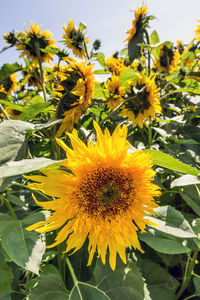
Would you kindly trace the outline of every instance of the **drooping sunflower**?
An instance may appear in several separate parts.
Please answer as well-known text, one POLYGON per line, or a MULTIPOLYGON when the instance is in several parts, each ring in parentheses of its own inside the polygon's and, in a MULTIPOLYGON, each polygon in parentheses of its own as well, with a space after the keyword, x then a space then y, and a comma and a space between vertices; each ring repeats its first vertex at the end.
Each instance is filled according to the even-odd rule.
POLYGON ((64 118, 62 122, 60 127, 57 132, 57 136, 59 136, 65 131, 70 131, 74 128, 74 123, 77 123, 82 115, 84 114, 91 103, 94 87, 94 82, 95 82, 93 70, 92 71, 93 65, 87 65, 85 61, 79 62, 75 61, 70 61, 69 66, 65 70, 65 74, 64 72, 65 79, 62 80, 58 88, 59 92, 63 94, 62 98, 59 100, 57 112, 60 110, 59 114, 64 115, 64 118))
MULTIPOLYGON (((6 107, 5 110, 6 114, 12 119, 18 120, 20 117, 22 113, 22 111, 17 110, 10 107, 6 107)), ((6 117, 2 114, 0 115, 4 118, 6 117)))
POLYGON ((91 41, 87 38, 85 38, 85 34, 80 26, 77 28, 73 20, 74 19, 70 19, 67 24, 67 26, 65 25, 64 24, 63 28, 65 32, 66 33, 61 36, 65 39, 65 43, 68 48, 71 49, 74 55, 82 59, 84 57, 86 57, 86 44, 90 42, 91 41))
POLYGON ((50 64, 50 60, 54 59, 54 54, 52 53, 47 53, 40 50, 45 50, 49 46, 53 48, 55 48, 55 40, 51 39, 51 38, 53 34, 47 30, 46 30, 42 32, 40 31, 41 25, 37 26, 36 24, 31 21, 30 24, 30 30, 28 30, 25 26, 26 33, 18 34, 18 39, 22 42, 18 44, 17 43, 16 49, 22 51, 20 57, 27 55, 30 59, 34 60, 36 64, 39 64, 38 55, 37 56, 38 49, 41 59, 41 61, 50 64))
POLYGON ((13 31, 11 32, 9 32, 4 34, 4 39, 8 45, 9 44, 10 46, 14 46, 18 41, 16 35, 17 34, 13 31))
MULTIPOLYGON (((22 81, 22 85, 24 85, 26 83, 30 86, 37 86, 40 90, 42 86, 40 73, 38 67, 36 66, 31 66, 31 65, 23 69, 22 74, 24 78, 22 81)), ((44 77, 45 80, 45 75, 43 75, 44 77)))
POLYGON ((122 84, 118 76, 113 75, 104 85, 105 85, 105 90, 108 94, 108 97, 107 97, 102 100, 107 101, 108 108, 111 110, 115 109, 123 100, 123 98, 122 98, 125 92, 125 90, 122 86, 122 84))
POLYGON ((128 33, 129 35, 124 41, 124 42, 128 41, 129 42, 134 36, 138 34, 138 33, 141 29, 143 25, 144 20, 146 15, 147 9, 148 11, 148 7, 149 6, 145 5, 144 0, 141 7, 140 8, 139 6, 137 10, 134 10, 134 15, 135 13, 134 20, 132 22, 132 28, 126 31, 127 35, 128 33))
POLYGON ((107 67, 108 71, 115 75, 120 75, 121 72, 127 68, 124 64, 125 63, 121 60, 117 58, 115 58, 112 56, 108 58, 105 62, 105 63, 107 67))
POLYGON ((178 70, 179 66, 180 55, 179 51, 176 51, 170 48, 169 48, 165 45, 161 47, 160 52, 159 58, 155 58, 154 62, 156 67, 159 71, 168 72, 172 72, 178 70))
POLYGON ((0 92, 1 92, 9 96, 12 92, 16 91, 17 87, 18 80, 17 79, 17 74, 12 74, 4 80, 0 85, 0 92))
MULTIPOLYGON (((194 30, 196 38, 196 41, 199 42, 200 42, 200 24, 199 24, 198 24, 196 29, 194 30)), ((200 23, 200 19, 197 21, 200 23)))
POLYGON ((144 73, 136 74, 137 79, 136 84, 135 83, 132 89, 130 85, 130 90, 127 97, 133 97, 134 95, 134 100, 126 102, 122 108, 120 115, 124 117, 128 117, 128 120, 132 121, 132 126, 134 127, 138 125, 142 129, 143 125, 147 126, 146 122, 148 119, 149 123, 151 118, 154 119, 156 114, 160 114, 162 110, 160 104, 158 97, 159 87, 158 89, 155 82, 155 78, 151 74, 148 78, 144 73), (134 91, 136 87, 140 91, 138 92, 134 91))
POLYGON ((54 211, 47 220, 34 224, 27 228, 29 230, 35 230, 41 233, 51 231, 62 227, 56 238, 56 242, 47 247, 53 247, 61 243, 65 240, 67 245, 66 252, 72 251, 74 252, 81 248, 87 237, 90 241, 88 246, 89 256, 88 265, 90 265, 96 252, 105 265, 107 249, 109 252, 109 264, 114 271, 116 264, 116 254, 119 254, 124 263, 126 263, 126 257, 125 253, 126 247, 133 247, 143 252, 139 243, 137 233, 138 230, 144 232, 147 224, 150 224, 146 216, 154 213, 154 208, 157 206, 153 198, 159 196, 160 192, 158 186, 152 183, 155 172, 152 168, 152 162, 149 155, 140 150, 133 153, 128 153, 129 144, 126 139, 127 135, 127 127, 118 125, 115 130, 112 136, 106 128, 104 135, 99 127, 94 121, 94 125, 97 133, 97 141, 95 145, 92 141, 86 146, 78 137, 76 133, 68 134, 71 140, 73 150, 67 147, 62 140, 58 140, 59 145, 66 151, 67 159, 62 162, 62 165, 73 172, 69 174, 62 169, 50 169, 42 171, 45 176, 28 176, 26 177, 36 182, 29 184, 29 188, 35 190, 39 190, 46 194, 56 197, 54 201, 42 202, 35 201, 36 203, 46 209, 54 211))

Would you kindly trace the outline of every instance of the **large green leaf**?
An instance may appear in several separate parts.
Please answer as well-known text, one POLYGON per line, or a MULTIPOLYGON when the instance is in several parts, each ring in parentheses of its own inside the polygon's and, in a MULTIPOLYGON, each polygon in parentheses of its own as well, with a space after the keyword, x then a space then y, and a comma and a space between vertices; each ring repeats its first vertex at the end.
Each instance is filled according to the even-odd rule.
POLYGON ((2 246, 9 258, 19 266, 36 274, 39 274, 39 267, 43 255, 45 250, 45 244, 39 235, 35 232, 30 232, 26 230, 22 227, 22 222, 19 220, 8 218, 7 217, 7 221, 4 217, 0 217, 0 233, 2 242, 2 246))
POLYGON ((166 206, 159 207, 155 209, 155 217, 149 217, 150 220, 156 224, 158 225, 152 228, 155 228, 157 232, 158 231, 171 235, 178 238, 192 238, 196 237, 196 235, 192 229, 192 228, 189 223, 180 212, 175 209, 174 207, 166 205, 166 206))
POLYGON ((70 300, 82 300, 86 299, 95 300, 111 300, 111 298, 107 296, 104 292, 100 290, 96 287, 88 284, 86 283, 80 282, 75 285, 70 294, 69 297, 70 300))
POLYGON ((156 230, 152 228, 147 230, 146 233, 141 234, 140 232, 139 234, 139 238, 149 246, 156 251, 161 253, 168 254, 178 254, 187 253, 191 251, 191 249, 181 242, 183 241, 172 236, 170 236, 164 233, 157 231, 156 230))
POLYGON ((6 120, 0 124, 0 165, 11 160, 19 160, 23 158, 24 158, 25 153, 26 149, 26 134, 29 129, 34 129, 34 125, 30 123, 17 120, 6 120))
POLYGON ((19 161, 12 161, 8 162, 1 166, 0 167, 0 178, 8 177, 21 174, 26 173, 40 169, 56 163, 60 161, 55 161, 50 159, 44 158, 35 158, 33 159, 26 159, 19 161))
POLYGON ((184 201, 186 202, 188 206, 192 208, 195 213, 199 216, 200 216, 200 207, 199 194, 198 187, 190 185, 191 186, 184 186, 179 193, 184 201))
POLYGON ((42 101, 44 102, 35 102, 32 104, 26 107, 24 107, 23 111, 20 117, 20 120, 27 121, 31 120, 40 113, 47 111, 49 111, 53 109, 53 106, 49 105, 51 104, 46 102, 42 101))
POLYGON ((17 71, 21 70, 22 68, 18 63, 15 63, 11 64, 5 64, 1 67, 0 72, 0 83, 11 75, 11 74, 16 72, 17 71))
POLYGON ((35 287, 31 290, 29 297, 30 300, 56 300, 54 299, 61 300, 67 300, 69 295, 69 293, 66 288, 61 276, 57 269, 52 265, 47 265, 42 271, 40 277, 36 277, 38 278, 33 282, 38 284, 34 284, 35 287))
POLYGON ((106 293, 107 296, 112 300, 119 300, 123 299, 132 300, 151 300, 149 293, 147 289, 145 281, 140 272, 136 264, 134 263, 129 263, 127 267, 121 267, 113 272, 108 266, 104 266, 99 259, 93 273, 94 280, 98 288, 106 293))
POLYGON ((200 179, 199 181, 198 177, 191 175, 184 175, 176 179, 171 182, 171 188, 179 186, 185 186, 189 185, 200 184, 200 179))
POLYGON ((13 277, 12 271, 11 270, 9 266, 7 265, 2 257, 0 257, 0 279, 1 277, 0 284, 0 299, 2 299, 7 295, 9 295, 12 289, 11 288, 11 284, 13 277))
POLYGON ((144 150, 145 153, 148 153, 152 155, 151 158, 155 165, 156 165, 170 169, 182 173, 198 176, 199 172, 198 170, 194 168, 189 165, 185 164, 169 155, 160 151, 149 149, 144 150))
POLYGON ((141 55, 141 51, 140 53, 141 47, 141 46, 137 44, 142 44, 144 41, 143 37, 144 33, 144 32, 142 29, 141 31, 137 33, 139 34, 133 36, 131 40, 129 41, 128 46, 128 55, 131 63, 134 59, 135 59, 140 57, 141 55))
POLYGON ((141 269, 143 277, 146 279, 147 284, 152 300, 176 300, 175 293, 178 286, 179 285, 177 280, 162 267, 158 264, 148 259, 139 259, 139 266, 141 269))

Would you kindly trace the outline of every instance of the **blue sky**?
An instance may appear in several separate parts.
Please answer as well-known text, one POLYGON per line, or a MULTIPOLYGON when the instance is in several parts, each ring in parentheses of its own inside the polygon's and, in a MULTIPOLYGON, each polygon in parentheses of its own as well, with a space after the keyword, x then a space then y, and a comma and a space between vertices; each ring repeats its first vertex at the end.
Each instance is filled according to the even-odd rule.
MULTIPOLYGON (((12 30, 24 31, 24 23, 29 28, 30 20, 42 25, 41 30, 49 30, 54 34, 54 38, 58 41, 62 39, 63 30, 62 27, 72 17, 77 25, 81 22, 87 23, 87 36, 93 41, 98 37, 102 42, 102 46, 101 51, 105 53, 107 57, 111 55, 117 50, 121 50, 126 44, 122 42, 127 36, 125 31, 131 27, 131 22, 134 15, 130 10, 141 5, 142 1, 128 0, 73 0, 21 0, 17 1, 3 1, 1 5, 0 47, 0 49, 6 45, 2 38, 3 34, 12 30)), ((148 13, 156 16, 156 20, 151 21, 151 27, 150 31, 157 30, 161 41, 169 40, 175 42, 178 38, 187 43, 194 37, 194 30, 197 25, 197 19, 200 19, 200 0, 169 0, 165 1, 159 0, 150 0, 145 2, 149 5, 148 13)), ((17 60, 19 53, 12 48, 0 55, 0 66, 7 62, 11 63, 17 60)))

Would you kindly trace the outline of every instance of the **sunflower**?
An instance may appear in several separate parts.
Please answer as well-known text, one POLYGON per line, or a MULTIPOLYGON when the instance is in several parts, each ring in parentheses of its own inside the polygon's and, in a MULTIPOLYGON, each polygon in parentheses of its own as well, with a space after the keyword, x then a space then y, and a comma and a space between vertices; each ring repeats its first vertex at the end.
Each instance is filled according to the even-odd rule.
POLYGON ((129 35, 124 41, 124 42, 128 41, 129 42, 134 36, 138 34, 138 33, 141 29, 143 26, 144 21, 146 13, 148 9, 148 6, 144 4, 144 0, 143 3, 141 7, 138 7, 138 9, 134 11, 135 16, 133 21, 132 22, 132 28, 126 31, 127 35, 128 33, 129 35))
POLYGON ((90 40, 86 38, 85 39, 85 35, 83 32, 82 28, 79 26, 78 28, 76 27, 74 22, 73 19, 70 19, 67 24, 67 26, 65 25, 64 24, 63 28, 65 32, 66 33, 61 36, 66 40, 64 42, 69 49, 71 49, 74 55, 80 58, 86 57, 86 44, 90 42, 90 40))
POLYGON ((124 88, 123 88, 120 80, 118 76, 113 75, 105 84, 105 91, 110 95, 102 100, 107 101, 108 107, 112 110, 116 108, 123 100, 122 98, 125 92, 124 88))
MULTIPOLYGON (((11 107, 6 107, 5 110, 6 114, 12 119, 18 120, 20 117, 22 113, 23 112, 15 109, 9 108, 11 107)), ((6 117, 2 114, 0 115, 4 118, 6 117)))
POLYGON ((7 96, 11 95, 12 92, 16 91, 17 87, 18 80, 17 79, 17 74, 12 74, 4 80, 0 85, 0 92, 6 94, 7 96))
POLYGON ((18 41, 16 35, 17 34, 13 31, 11 32, 9 32, 4 34, 4 39, 8 45, 9 44, 10 46, 14 46, 18 41))
POLYGON ((179 66, 180 55, 179 51, 175 51, 165 45, 160 48, 160 53, 159 58, 155 58, 155 60, 154 62, 157 69, 161 71, 168 72, 166 71, 172 72, 178 70, 179 66))
POLYGON ((111 72, 111 73, 116 75, 120 75, 121 72, 127 68, 124 64, 124 62, 123 61, 118 59, 119 58, 115 58, 112 56, 108 58, 105 62, 106 65, 109 72, 111 72))
POLYGON ((155 78, 150 74, 149 78, 144 73, 136 74, 137 79, 136 81, 136 85, 130 89, 129 97, 135 97, 134 101, 130 101, 126 102, 122 108, 120 115, 124 117, 128 117, 128 120, 132 121, 132 126, 134 127, 138 125, 141 129, 144 123, 146 127, 146 119, 150 122, 150 118, 155 118, 155 115, 161 113, 161 108, 160 103, 158 99, 158 94, 159 90, 155 83, 155 78), (136 93, 135 88, 139 89, 140 91, 136 93))
MULTIPOLYGON (((200 24, 198 24, 196 30, 194 30, 197 42, 200 42, 200 24)), ((200 19, 197 21, 200 22, 200 19)))
POLYGON ((23 53, 19 56, 22 57, 26 55, 28 56, 28 57, 36 62, 36 64, 40 64, 39 63, 37 52, 39 48, 39 52, 41 59, 41 61, 50 64, 50 60, 54 59, 54 54, 41 51, 41 50, 45 50, 49 46, 55 48, 55 40, 51 39, 52 35, 53 34, 46 30, 42 32, 40 31, 41 25, 37 26, 36 27, 36 23, 33 24, 31 20, 30 25, 30 30, 28 30, 25 26, 26 33, 20 34, 18 35, 18 39, 22 42, 16 45, 17 50, 21 50, 22 52, 23 53))
MULTIPOLYGON (((26 81, 28 85, 29 86, 37 86, 40 90, 42 86, 40 73, 38 67, 36 66, 29 66, 26 68, 22 71, 23 78, 24 77, 22 85, 24 85, 26 81)), ((45 80, 45 75, 43 75, 44 77, 45 80)))
POLYGON ((99 127, 94 121, 94 125, 97 133, 97 141, 95 145, 92 141, 87 147, 78 137, 76 133, 68 134, 72 144, 73 150, 67 147, 62 140, 58 140, 59 145, 65 150, 68 158, 62 162, 62 166, 66 167, 73 173, 68 173, 62 169, 50 169, 42 170, 43 176, 27 176, 25 177, 37 182, 29 184, 29 188, 41 191, 56 198, 55 200, 46 202, 35 202, 45 209, 49 209, 54 211, 46 221, 39 222, 28 227, 27 230, 35 230, 41 233, 51 231, 62 227, 56 238, 56 242, 47 247, 53 247, 61 243, 65 240, 67 245, 66 252, 73 250, 74 252, 81 248, 88 236, 89 242, 88 250, 89 254, 88 266, 90 265, 96 252, 105 265, 107 249, 109 252, 109 264, 114 271, 116 264, 116 254, 119 254, 124 263, 126 263, 125 247, 133 247, 143 252, 139 243, 137 233, 138 229, 144 232, 147 224, 150 224, 146 216, 154 213, 154 208, 157 206, 153 198, 159 196, 160 192, 158 186, 152 183, 155 172, 152 168, 152 162, 149 155, 145 154, 141 150, 134 153, 128 153, 129 144, 126 139, 127 135, 127 127, 118 125, 115 130, 112 136, 106 128, 104 135, 99 127))
POLYGON ((65 131, 69 131, 73 129, 75 123, 77 123, 80 118, 82 114, 84 114, 87 109, 91 103, 94 87, 94 74, 92 69, 94 65, 89 65, 87 66, 85 61, 79 62, 75 61, 70 61, 70 65, 66 68, 65 73, 66 79, 62 80, 58 88, 59 92, 63 93, 62 100, 59 100, 58 109, 62 106, 62 110, 61 113, 64 114, 64 118, 60 127, 56 135, 59 136, 65 131))

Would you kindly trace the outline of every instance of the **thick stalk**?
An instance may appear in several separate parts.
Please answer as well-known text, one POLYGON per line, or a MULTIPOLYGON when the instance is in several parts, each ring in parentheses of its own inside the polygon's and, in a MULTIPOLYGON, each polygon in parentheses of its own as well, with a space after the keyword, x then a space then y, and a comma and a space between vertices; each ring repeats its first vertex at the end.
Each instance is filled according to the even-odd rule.
POLYGON ((72 265, 67 255, 65 259, 65 260, 71 275, 73 281, 75 286, 77 286, 78 282, 78 280, 76 276, 72 265))
MULTIPOLYGON (((151 60, 150 53, 149 49, 147 50, 148 52, 148 70, 147 68, 148 72, 148 76, 150 76, 151 67, 150 63, 151 64, 150 58, 151 60)), ((150 41, 148 33, 146 29, 144 31, 146 37, 147 45, 150 45, 150 41)))
POLYGON ((5 204, 9 210, 10 214, 16 219, 17 219, 17 217, 13 208, 9 201, 8 201, 6 197, 3 197, 3 200, 5 204))
POLYGON ((44 99, 46 103, 47 101, 46 92, 44 83, 44 79, 42 66, 42 62, 40 52, 38 40, 37 42, 36 40, 34 44, 36 52, 38 59, 40 72, 41 78, 41 82, 43 93, 44 99))
POLYGON ((192 276, 194 267, 195 266, 195 262, 197 258, 198 253, 198 249, 196 246, 196 250, 195 248, 192 259, 191 260, 190 255, 188 258, 185 270, 183 281, 181 287, 178 292, 176 298, 178 300, 186 289, 187 288, 192 276))
POLYGON ((0 108, 2 112, 7 120, 10 120, 10 118, 7 114, 2 105, 3 104, 0 104, 0 108))

